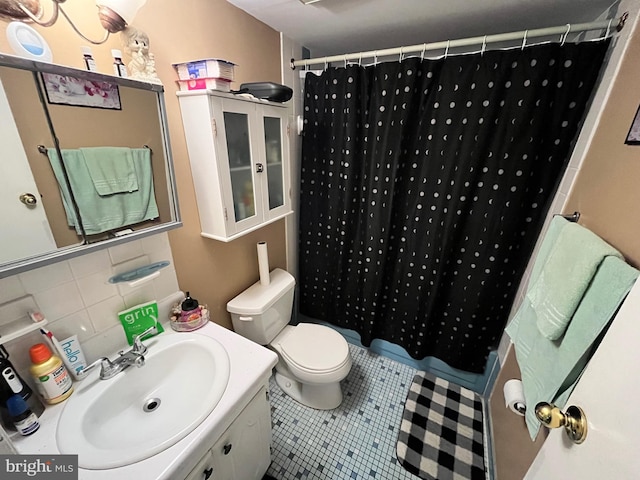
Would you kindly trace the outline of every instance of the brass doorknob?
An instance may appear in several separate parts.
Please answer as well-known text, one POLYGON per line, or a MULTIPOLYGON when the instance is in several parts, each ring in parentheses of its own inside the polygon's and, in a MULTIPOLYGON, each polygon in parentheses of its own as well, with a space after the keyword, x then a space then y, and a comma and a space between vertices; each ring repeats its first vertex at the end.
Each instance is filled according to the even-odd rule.
POLYGON ((586 417, 582 409, 576 406, 569 406, 565 414, 557 406, 543 402, 536 404, 535 411, 536 416, 541 423, 548 428, 555 428, 564 427, 566 434, 574 443, 579 444, 585 441, 587 433, 587 422, 586 417))
POLYGON ((33 207, 37 204, 37 200, 36 196, 30 193, 24 193, 19 196, 19 199, 21 202, 29 207, 33 207))

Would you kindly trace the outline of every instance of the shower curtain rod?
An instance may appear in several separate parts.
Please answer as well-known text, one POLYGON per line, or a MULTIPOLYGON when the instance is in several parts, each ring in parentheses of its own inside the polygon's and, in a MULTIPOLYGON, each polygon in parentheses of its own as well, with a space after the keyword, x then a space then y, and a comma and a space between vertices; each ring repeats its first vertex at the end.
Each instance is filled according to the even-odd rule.
MULTIPOLYGON (((615 19, 587 23, 573 24, 513 32, 458 39, 378 50, 297 60, 291 59, 291 68, 321 64, 327 65, 331 62, 355 60, 361 62, 363 58, 373 58, 375 63, 378 57, 396 55, 403 55, 413 53, 424 53, 428 51, 445 49, 445 54, 451 48, 481 45, 483 51, 488 43, 492 43, 517 40, 522 40, 523 48, 528 39, 548 36, 561 35, 560 39, 564 42, 569 34, 594 30, 607 29, 607 36, 615 19)), ((614 28, 618 32, 622 30, 629 14, 625 12, 617 19, 617 23, 614 28)))

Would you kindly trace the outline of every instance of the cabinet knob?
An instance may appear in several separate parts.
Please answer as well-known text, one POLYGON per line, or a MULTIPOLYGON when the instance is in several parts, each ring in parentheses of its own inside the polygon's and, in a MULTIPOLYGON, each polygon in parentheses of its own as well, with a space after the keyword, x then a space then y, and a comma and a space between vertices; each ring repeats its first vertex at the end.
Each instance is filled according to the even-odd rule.
POLYGON ((211 476, 213 472, 213 468, 211 467, 203 471, 203 476, 204 480, 208 480, 211 476))
POLYGON ((232 448, 232 444, 231 444, 224 445, 223 450, 223 451, 225 455, 229 454, 232 448))

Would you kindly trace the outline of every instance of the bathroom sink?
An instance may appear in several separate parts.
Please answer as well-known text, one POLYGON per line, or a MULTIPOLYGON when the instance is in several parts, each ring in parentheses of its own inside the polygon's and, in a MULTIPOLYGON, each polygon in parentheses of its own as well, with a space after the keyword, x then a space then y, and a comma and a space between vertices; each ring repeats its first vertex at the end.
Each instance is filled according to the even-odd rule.
POLYGON ((110 379, 100 380, 98 371, 91 372, 84 381, 75 384, 76 391, 68 399, 59 420, 56 436, 59 451, 64 454, 78 454, 80 468, 99 470, 120 467, 146 459, 172 446, 193 431, 213 410, 221 398, 228 383, 230 367, 227 353, 222 345, 212 338, 195 333, 166 333, 144 341, 148 348, 145 365, 139 368, 132 366, 110 379))

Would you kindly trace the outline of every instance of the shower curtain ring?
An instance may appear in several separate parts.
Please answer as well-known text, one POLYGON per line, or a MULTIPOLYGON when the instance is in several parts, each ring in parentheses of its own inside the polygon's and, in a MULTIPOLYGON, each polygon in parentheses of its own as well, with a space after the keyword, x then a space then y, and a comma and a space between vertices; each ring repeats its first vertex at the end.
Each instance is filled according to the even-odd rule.
POLYGON ((565 43, 569 33, 570 33, 571 25, 569 24, 567 24, 567 29, 562 38, 561 42, 561 46, 564 46, 565 43))
POLYGON ((346 70, 347 66, 347 56, 345 53, 344 58, 344 67, 346 70))
POLYGON ((605 36, 602 38, 605 39, 609 37, 610 29, 612 22, 613 19, 610 19, 606 30, 605 36))
POLYGON ((421 59, 423 62, 424 58, 427 44, 425 43, 424 42, 422 51, 421 55, 421 59))
POLYGON ((403 48, 401 45, 400 49, 399 58, 399 62, 400 64, 403 60, 403 48))
POLYGON ((487 35, 485 35, 483 39, 483 41, 481 51, 481 55, 482 57, 486 49, 486 43, 487 35))
POLYGON ((447 42, 444 55, 444 58, 445 60, 448 56, 448 54, 450 46, 450 40, 447 40, 447 42))
POLYGON ((363 56, 361 51, 359 55, 358 66, 361 67, 362 65, 362 58, 363 56))
POLYGON ((377 55, 377 51, 374 51, 374 66, 377 65, 378 60, 377 55))
POLYGON ((526 43, 528 32, 528 30, 525 30, 522 43, 521 50, 524 50, 526 43))
POLYGON ((327 70, 328 68, 328 66, 327 57, 324 57, 324 70, 327 70))

